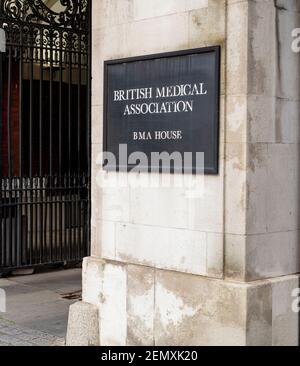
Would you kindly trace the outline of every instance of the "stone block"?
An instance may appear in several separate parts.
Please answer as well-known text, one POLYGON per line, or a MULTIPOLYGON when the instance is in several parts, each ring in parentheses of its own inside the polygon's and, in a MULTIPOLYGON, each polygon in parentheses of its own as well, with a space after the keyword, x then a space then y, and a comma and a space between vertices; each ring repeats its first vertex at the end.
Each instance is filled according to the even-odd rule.
POLYGON ((248 28, 249 32, 248 37, 248 59, 247 65, 249 78, 248 79, 248 93, 255 95, 263 95, 271 97, 275 95, 277 76, 277 66, 275 61, 277 58, 276 33, 275 29, 276 15, 276 10, 274 6, 274 1, 267 0, 263 1, 248 1, 248 17, 249 23, 248 28))
POLYGON ((103 144, 103 127, 102 129, 103 123, 102 125, 103 119, 103 106, 95 105, 92 108, 92 120, 91 125, 92 132, 91 130, 92 143, 97 144, 103 144))
POLYGON ((227 123, 226 128, 226 134, 225 138, 228 143, 247 143, 247 129, 248 131, 247 122, 247 111, 248 101, 246 95, 229 95, 226 100, 226 104, 227 108, 226 113, 226 119, 227 123))
POLYGON ((101 331, 100 336, 100 340, 101 346, 126 346, 127 330, 127 312, 126 308, 127 300, 127 275, 125 266, 107 263, 103 268, 103 285, 101 293, 100 310, 100 327, 101 331))
POLYGON ((183 274, 178 274, 166 271, 157 271, 155 285, 155 345, 160 346, 238 346, 245 345, 246 297, 246 286, 227 283, 223 281, 216 281, 195 276, 183 274))
MULTIPOLYGON (((223 0, 212 1, 210 0, 207 7, 195 7, 195 10, 191 9, 189 15, 189 48, 196 48, 205 46, 218 45, 224 45, 225 40, 226 36, 226 18, 225 20, 226 8, 225 1, 223 0)), ((222 62, 224 66, 225 63, 225 59, 226 58, 222 57, 222 62)))
MULTIPOLYGON (((189 17, 188 13, 181 12, 169 15, 170 16, 149 18, 139 21, 126 24, 124 29, 125 35, 123 48, 127 57, 155 53, 167 52, 171 51, 182 50, 188 48, 188 21, 189 17), (177 37, 173 37, 175 33, 177 37)), ((147 1, 147 3, 153 3, 148 1, 147 1)))
MULTIPOLYGON (((90 258, 85 261, 101 268, 102 276, 100 294, 98 298, 98 304, 93 307, 99 309, 99 322, 93 322, 93 326, 100 328, 100 342, 102 346, 120 346, 124 345, 133 346, 230 346, 237 345, 242 346, 293 345, 297 344, 299 330, 298 325, 299 314, 292 311, 293 295, 293 290, 299 287, 299 276, 293 276, 277 277, 271 280, 263 280, 245 283, 213 279, 182 273, 129 264, 124 264, 116 262, 109 262, 101 264, 94 258, 90 258)), ((89 276, 94 276, 94 272, 89 271, 89 276)), ((99 291, 94 285, 94 291, 99 291)))
POLYGON ((227 41, 226 48, 227 46, 226 57, 226 81, 227 79, 226 89, 227 95, 243 95, 247 94, 248 82, 247 64, 248 54, 248 1, 236 1, 228 3, 227 12, 227 41))
POLYGON ((270 278, 287 275, 300 272, 299 243, 299 231, 289 231, 285 232, 271 233, 255 235, 250 235, 247 237, 246 252, 246 280, 250 281, 270 278))
POLYGON ((147 267, 129 265, 127 268, 127 346, 154 346, 154 315, 153 311, 155 304, 155 269, 147 267))
POLYGON ((268 192, 270 185, 268 179, 268 145, 263 143, 247 144, 247 177, 246 206, 246 233, 249 235, 253 234, 266 233, 267 231, 267 218, 269 213, 267 207, 268 192))
POLYGON ((226 278, 238 281, 245 281, 246 275, 246 235, 239 235, 225 234, 225 276, 226 278))
POLYGON ((206 275, 207 271, 206 261, 207 241, 207 237, 205 232, 201 232, 178 229, 171 229, 160 227, 123 224, 118 224, 116 235, 116 259, 121 262, 139 264, 160 268, 197 274, 206 275))
POLYGON ((299 144, 270 144, 268 147, 268 181, 266 186, 267 190, 267 203, 268 221, 267 219, 268 232, 281 232, 299 229, 299 222, 298 218, 299 208, 299 144))
POLYGON ((78 302, 70 306, 68 325, 66 344, 68 346, 100 346, 99 331, 99 316, 98 307, 87 303, 82 302, 78 302))
POLYGON ((247 313, 246 336, 246 346, 272 346, 272 288, 270 284, 262 283, 264 284, 253 285, 248 288, 247 295, 247 313))
POLYGON ((300 287, 299 284, 299 276, 289 276, 279 279, 271 280, 272 290, 272 299, 273 305, 272 312, 272 316, 273 346, 299 346, 299 327, 296 326, 299 321, 299 314, 292 310, 291 302, 296 299, 292 296, 294 290, 300 287))
POLYGON ((242 235, 246 233, 246 212, 247 200, 246 165, 246 152, 247 150, 245 145, 241 143, 228 143, 226 147, 226 174, 225 197, 226 206, 225 209, 225 230, 226 234, 235 234, 242 235))
POLYGON ((83 269, 82 276, 83 291, 82 295, 83 301, 97 306, 101 303, 102 298, 103 282, 103 275, 105 263, 104 261, 93 257, 89 257, 84 259, 82 269, 83 269))
POLYGON ((92 7, 92 11, 93 17, 92 22, 93 26, 93 30, 112 27, 113 26, 126 23, 133 21, 134 9, 133 5, 134 1, 132 0, 124 0, 120 1, 116 0, 115 1, 109 0, 93 1, 92 7))
POLYGON ((139 21, 145 19, 159 17, 167 16, 173 14, 186 12, 190 11, 194 9, 198 9, 207 8, 209 5, 209 0, 165 0, 162 2, 159 0, 154 0, 150 1, 144 0, 134 0, 134 20, 139 21))

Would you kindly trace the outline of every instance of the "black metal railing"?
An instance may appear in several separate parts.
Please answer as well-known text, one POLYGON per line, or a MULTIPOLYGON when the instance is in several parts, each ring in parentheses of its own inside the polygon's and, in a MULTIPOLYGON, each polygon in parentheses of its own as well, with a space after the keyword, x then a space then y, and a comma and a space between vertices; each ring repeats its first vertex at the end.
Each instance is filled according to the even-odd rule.
POLYGON ((72 262, 82 258, 87 252, 89 219, 88 176, 66 176, 37 177, 29 178, 5 178, 1 180, 1 201, 0 250, 1 254, 0 261, 0 268, 15 268, 45 264, 49 263, 72 262))
POLYGON ((62 262, 71 262, 80 260, 89 253, 90 231, 90 128, 91 54, 90 33, 91 2, 87 0, 57 1, 56 6, 60 5, 59 11, 51 9, 41 0, 0 0, 0 27, 6 31, 6 53, 0 53, 0 189, 0 273, 9 269, 62 262))

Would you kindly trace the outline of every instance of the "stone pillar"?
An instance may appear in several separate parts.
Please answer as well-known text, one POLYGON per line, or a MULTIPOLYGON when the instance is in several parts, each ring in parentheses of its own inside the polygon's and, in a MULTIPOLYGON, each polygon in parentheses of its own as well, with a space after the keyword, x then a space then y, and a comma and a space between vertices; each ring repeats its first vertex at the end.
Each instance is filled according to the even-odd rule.
POLYGON ((300 6, 298 1, 250 0, 98 0, 93 2, 92 178, 92 256, 84 260, 83 277, 83 302, 97 307, 99 311, 99 345, 216 345, 298 345, 298 314, 292 311, 292 291, 299 286, 300 258, 299 223, 299 116, 300 78, 299 55, 291 51, 292 29, 300 26, 300 6), (97 176, 103 173, 101 163, 103 116, 103 64, 105 60, 215 45, 222 47, 220 142, 220 175, 205 177, 205 193, 202 198, 192 199, 186 197, 182 189, 102 188, 97 185, 97 176))

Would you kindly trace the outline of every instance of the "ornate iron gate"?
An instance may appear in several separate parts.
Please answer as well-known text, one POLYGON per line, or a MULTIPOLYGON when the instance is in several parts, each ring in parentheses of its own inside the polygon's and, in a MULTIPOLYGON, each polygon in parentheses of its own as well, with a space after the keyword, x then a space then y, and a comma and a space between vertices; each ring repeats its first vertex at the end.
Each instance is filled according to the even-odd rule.
POLYGON ((0 182, 1 186, 0 219, 0 272, 22 267, 57 263, 76 262, 88 254, 89 248, 89 239, 90 201, 89 197, 90 173, 90 6, 90 0, 0 0, 0 27, 6 31, 6 53, 0 53, 0 182))

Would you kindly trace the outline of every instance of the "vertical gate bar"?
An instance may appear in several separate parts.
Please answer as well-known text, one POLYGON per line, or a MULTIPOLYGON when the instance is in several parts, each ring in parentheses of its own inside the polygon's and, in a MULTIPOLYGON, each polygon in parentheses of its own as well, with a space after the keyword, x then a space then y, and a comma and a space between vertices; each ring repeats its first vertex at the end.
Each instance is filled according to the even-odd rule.
MULTIPOLYGON (((54 235, 55 257, 55 261, 58 262, 59 260, 59 242, 58 238, 59 234, 59 191, 59 166, 60 164, 58 160, 58 165, 56 161, 55 168, 55 175, 54 180, 55 178, 54 205, 54 235)), ((57 42, 54 47, 55 51, 54 52, 55 56, 54 58, 56 66, 58 65, 59 68, 59 60, 57 57, 58 53, 59 55, 59 51, 57 48, 57 42)), ((58 116, 58 129, 58 139, 55 143, 59 145, 60 125, 60 116, 58 116)), ((56 32, 56 34, 58 38, 59 41, 60 39, 60 32, 56 32)), ((58 99, 58 104, 60 105, 60 101, 58 99)), ((59 114, 59 109, 60 107, 58 105, 58 112, 59 114)), ((59 91, 58 93, 58 97, 59 99, 59 91)), ((58 85, 59 87, 59 83, 58 81, 58 85)))
POLYGON ((67 206, 66 202, 67 196, 67 185, 68 179, 67 174, 64 174, 63 177, 62 182, 63 180, 63 189, 64 187, 63 194, 64 195, 63 202, 64 200, 62 207, 63 205, 63 217, 64 239, 63 237, 64 243, 64 259, 67 260, 68 258, 68 250, 67 241, 68 243, 67 226, 66 218, 67 216, 67 206))
POLYGON ((50 247, 49 245, 50 251, 50 262, 54 261, 53 260, 53 191, 54 187, 53 182, 53 128, 53 32, 50 32, 50 68, 49 83, 50 89, 49 94, 50 92, 49 101, 50 105, 49 118, 49 175, 50 179, 49 198, 50 203, 49 206, 49 233, 50 247))
POLYGON ((53 201, 53 213, 54 219, 53 217, 54 222, 53 226, 54 240, 54 249, 55 247, 54 254, 54 260, 52 261, 57 262, 58 260, 58 241, 57 237, 58 233, 58 221, 57 223, 58 215, 58 209, 57 211, 58 205, 58 176, 57 174, 53 177, 54 181, 53 201))
MULTIPOLYGON (((33 194, 34 200, 33 204, 34 212, 33 211, 34 219, 34 249, 35 247, 34 256, 34 263, 35 265, 39 263, 40 251, 40 245, 38 239, 38 220, 39 222, 38 213, 39 207, 38 200, 39 202, 38 182, 37 155, 38 148, 35 148, 34 157, 34 167, 33 188, 34 186, 33 194)), ((35 38, 33 44, 33 61, 37 66, 38 61, 39 51, 38 47, 39 31, 37 28, 35 31, 35 38)), ((34 81, 34 92, 35 90, 34 98, 37 99, 37 95, 38 87, 37 81, 34 81)), ((38 129, 37 117, 37 113, 35 113, 34 124, 34 130, 38 129)), ((35 134, 35 142, 36 140, 36 132, 35 134)))
POLYGON ((60 47, 59 52, 59 175, 63 174, 62 173, 62 86, 63 82, 62 63, 62 55, 63 57, 62 50, 62 36, 63 38, 62 32, 60 32, 60 36, 59 47, 60 47))
POLYGON ((4 53, 0 52, 0 109, 0 147, 1 145, 0 152, 0 181, 1 195, 0 200, 1 198, 0 209, 0 266, 4 268, 4 248, 3 248, 5 241, 3 237, 2 236, 3 232, 2 227, 5 222, 4 215, 4 207, 3 209, 4 200, 3 169, 3 165, 2 161, 3 159, 2 155, 3 123, 2 107, 3 105, 3 54, 4 53))
POLYGON ((91 99, 92 65, 92 20, 92 1, 88 1, 88 33, 87 52, 88 62, 87 98, 87 166, 87 172, 88 170, 87 179, 87 205, 86 209, 87 211, 85 219, 86 231, 86 255, 90 255, 91 231, 90 225, 91 215, 91 158, 90 160, 91 154, 91 99))
POLYGON ((81 236, 80 234, 81 230, 80 221, 80 191, 81 173, 82 175, 81 168, 81 95, 82 73, 82 59, 81 61, 82 53, 82 45, 81 47, 82 37, 81 32, 79 32, 78 37, 79 37, 78 56, 78 112, 77 110, 78 116, 77 125, 78 131, 77 130, 78 138, 77 142, 78 156, 78 171, 77 184, 78 188, 77 192, 76 213, 76 224, 77 228, 76 232, 77 236, 76 241, 77 242, 76 249, 76 259, 80 259, 81 236))
POLYGON ((5 241, 4 242, 3 236, 2 238, 3 232, 2 228, 4 221, 4 216, 3 201, 4 203, 3 194, 3 181, 1 175, 0 176, 1 191, 1 195, 0 214, 0 267, 4 267, 4 250, 3 246, 5 241))
POLYGON ((47 194, 48 176, 47 177, 46 175, 42 177, 42 198, 44 210, 44 214, 42 218, 43 223, 42 226, 43 234, 43 238, 44 248, 43 246, 44 254, 44 262, 50 261, 49 260, 49 256, 48 239, 47 241, 48 235, 48 218, 47 220, 48 214, 47 194))
MULTIPOLYGON (((36 169, 36 148, 35 151, 32 147, 32 163, 31 192, 32 220, 31 226, 32 232, 32 246, 33 250, 32 265, 34 265, 37 263, 38 251, 39 249, 37 239, 37 202, 38 198, 37 195, 36 176, 37 178, 36 169)), ((34 79, 34 64, 36 60, 36 39, 34 36, 35 32, 33 30, 32 35, 32 72, 33 82, 32 89, 33 87, 32 93, 33 101, 36 97, 36 85, 34 79)), ((35 140, 33 135, 37 127, 36 122, 36 115, 35 113, 32 123, 32 143, 33 145, 35 140)), ((34 112, 34 105, 32 101, 32 107, 34 112)))
POLYGON ((29 200, 28 204, 30 221, 29 230, 29 257, 30 265, 33 264, 34 245, 33 244, 33 184, 33 108, 34 110, 33 101, 33 87, 34 89, 33 81, 34 73, 33 66, 33 53, 34 41, 33 30, 31 27, 30 38, 29 71, 30 82, 29 86, 30 90, 29 91, 30 100, 29 126, 29 183, 28 190, 29 196, 29 200))
POLYGON ((8 265, 12 267, 12 257, 13 253, 12 242, 12 198, 11 185, 13 168, 12 153, 12 116, 11 112, 12 104, 12 48, 13 47, 9 46, 8 67, 8 84, 7 86, 8 90, 7 94, 8 98, 7 103, 7 143, 8 175, 7 186, 8 202, 8 238, 5 238, 6 241, 8 258, 8 265))
POLYGON ((39 184, 40 188, 39 193, 40 208, 39 223, 39 227, 40 233, 39 237, 40 255, 40 263, 43 263, 44 259, 44 249, 45 245, 43 232, 47 229, 44 226, 43 218, 44 212, 44 205, 43 200, 44 202, 43 179, 43 102, 43 84, 44 74, 43 76, 44 66, 43 62, 44 54, 44 49, 43 45, 44 39, 44 32, 42 27, 40 30, 40 57, 39 94, 39 184))
MULTIPOLYGON (((71 134, 72 108, 72 54, 70 50, 69 52, 69 63, 68 68, 69 66, 68 91, 68 143, 69 141, 68 150, 68 172, 70 176, 71 174, 71 149, 72 143, 71 138, 71 134)), ((70 39, 70 45, 72 41, 70 39)), ((71 38, 71 34, 69 37, 71 38)))
POLYGON ((41 37, 40 46, 40 72, 39 79, 40 77, 39 84, 40 88, 39 95, 39 174, 41 178, 43 174, 43 65, 44 50, 43 45, 43 29, 41 29, 40 32, 40 39, 41 37))
POLYGON ((71 260, 72 233, 71 220, 72 218, 71 213, 72 215, 71 197, 72 199, 71 187, 72 183, 71 174, 71 161, 72 141, 71 134, 72 112, 72 58, 72 54, 71 50, 72 44, 72 35, 70 32, 69 37, 69 66, 68 64, 69 69, 68 92, 68 140, 69 144, 68 149, 68 186, 67 193, 68 191, 67 198, 68 202, 66 206, 67 207, 68 229, 68 259, 71 260))
POLYGON ((60 32, 59 51, 59 181, 58 183, 60 188, 59 193, 59 234, 60 256, 60 260, 63 261, 63 240, 62 231, 63 233, 62 220, 63 209, 62 204, 62 188, 63 184, 62 175, 62 142, 63 144, 62 135, 63 130, 62 123, 62 115, 63 95, 62 91, 63 79, 63 66, 62 61, 63 55, 62 51, 63 43, 63 32, 60 32))
POLYGON ((7 216, 8 218, 7 211, 7 178, 3 178, 4 194, 4 208, 3 213, 4 211, 3 230, 3 266, 8 266, 7 255, 7 216))
POLYGON ((39 199, 38 194, 38 178, 36 174, 35 175, 34 179, 33 177, 34 183, 33 181, 34 189, 33 193, 34 197, 34 241, 35 247, 34 264, 38 264, 39 263, 39 259, 40 253, 39 255, 40 250, 40 246, 38 240, 38 203, 39 199))
POLYGON ((29 58, 29 76, 30 80, 29 91, 30 100, 29 105, 30 110, 29 115, 29 174, 30 178, 32 177, 33 173, 33 36, 31 33, 31 39, 29 58))
MULTIPOLYGON (((20 48, 19 65, 19 177, 21 178, 23 175, 23 47, 21 46, 20 48)), ((21 45, 23 44, 23 34, 22 29, 21 27, 20 34, 20 41, 21 45)))
POLYGON ((23 151, 23 46, 22 48, 23 40, 23 31, 21 26, 20 31, 20 39, 19 62, 19 120, 19 165, 18 169, 19 173, 18 182, 19 187, 18 200, 18 224, 17 233, 18 237, 17 241, 18 251, 18 259, 17 259, 19 268, 22 264, 22 255, 23 251, 22 244, 23 246, 22 237, 22 232, 23 228, 22 221, 22 214, 23 204, 22 206, 23 198, 22 183, 23 167, 22 163, 23 151))
POLYGON ((8 176, 11 177, 12 175, 12 167, 13 163, 12 158, 12 144, 11 115, 12 93, 12 47, 8 45, 8 73, 7 94, 7 154, 8 172, 8 176))
POLYGON ((26 224, 25 233, 26 237, 25 250, 24 254, 25 256, 25 262, 24 264, 28 266, 31 262, 31 254, 30 233, 30 220, 29 222, 30 214, 30 204, 29 206, 30 200, 30 195, 29 191, 30 183, 30 178, 26 177, 24 177, 24 184, 25 204, 25 216, 26 224))
POLYGON ((73 171, 71 176, 70 193, 70 212, 69 223, 71 236, 70 257, 71 261, 73 261, 74 257, 74 251, 75 237, 74 232, 75 234, 74 225, 74 209, 73 211, 74 205, 74 189, 76 176, 74 172, 73 171))
POLYGON ((84 208, 85 202, 85 188, 84 183, 85 177, 83 173, 82 177, 81 190, 81 197, 82 197, 80 201, 80 223, 79 221, 80 229, 80 244, 81 242, 80 250, 80 254, 79 252, 80 258, 82 258, 85 256, 84 249, 84 239, 85 241, 84 234, 84 216, 83 216, 85 212, 84 208))
POLYGON ((20 262, 20 248, 18 244, 19 242, 19 215, 20 207, 19 196, 18 181, 18 177, 14 177, 13 182, 14 187, 15 205, 15 219, 16 221, 15 226, 16 230, 14 230, 14 250, 15 266, 19 268, 20 262))
POLYGON ((1 146, 0 155, 0 177, 2 180, 3 174, 3 166, 4 168, 2 152, 3 126, 3 116, 2 112, 3 100, 3 58, 4 56, 2 52, 0 52, 0 104, 1 108, 0 113, 0 142, 1 146))
POLYGON ((78 114, 77 125, 78 130, 77 143, 78 165, 78 174, 81 174, 81 86, 82 80, 81 59, 81 34, 79 34, 79 41, 78 68, 78 92, 77 90, 78 97, 77 110, 78 114))

